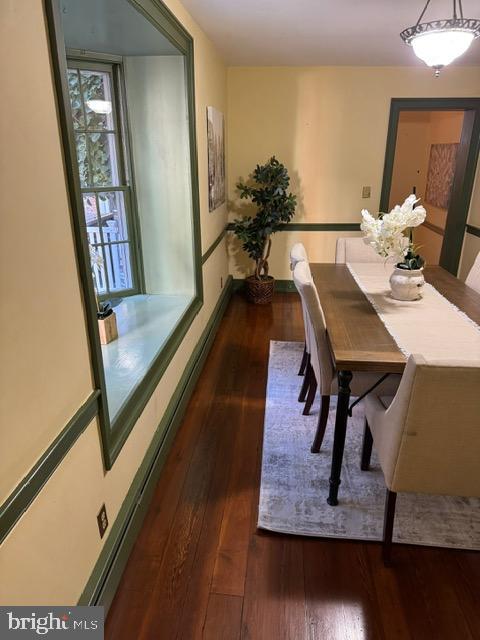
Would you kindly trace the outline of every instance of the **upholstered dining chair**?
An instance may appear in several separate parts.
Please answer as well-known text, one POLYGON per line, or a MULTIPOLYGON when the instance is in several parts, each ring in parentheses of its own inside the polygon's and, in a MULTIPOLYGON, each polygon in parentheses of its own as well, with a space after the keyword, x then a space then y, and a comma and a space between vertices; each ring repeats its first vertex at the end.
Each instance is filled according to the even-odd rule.
MULTIPOLYGON (((301 243, 296 243, 291 247, 290 254, 290 268, 292 272, 298 262, 308 262, 308 257, 304 245, 301 243)), ((310 360, 309 341, 307 334, 307 324, 305 318, 305 310, 302 302, 302 311, 304 322, 305 340, 303 353, 299 371, 298 372, 298 376, 303 376, 308 366, 310 360)), ((302 389, 299 397, 299 401, 305 401, 300 399, 305 397, 307 390, 303 388, 307 384, 302 384, 302 389)))
POLYGON ((378 393, 370 394, 365 401, 366 421, 361 466, 363 470, 368 470, 373 443, 376 449, 387 487, 384 521, 383 546, 383 557, 386 565, 390 562, 396 498, 398 492, 409 492, 474 497, 480 497, 480 473, 479 469, 480 451, 480 366, 472 362, 448 361, 428 361, 420 355, 410 355, 397 392, 393 398, 380 397, 378 393))
POLYGON ((480 293, 480 254, 479 252, 472 267, 469 272, 465 281, 466 284, 480 293))
POLYGON ((290 267, 291 271, 293 271, 297 263, 305 261, 308 262, 308 256, 304 246, 302 243, 299 242, 294 244, 291 248, 290 253, 290 267))
MULTIPOLYGON (((352 237, 350 238, 338 238, 336 245, 336 253, 335 260, 336 264, 353 263, 394 263, 398 261, 398 257, 393 256, 388 258, 383 257, 379 255, 360 237, 352 237)), ((408 245, 408 240, 405 236, 405 245, 408 245)))
MULTIPOLYGON (((298 262, 293 272, 294 282, 302 300, 302 304, 305 310, 305 319, 308 328, 307 332, 310 342, 310 363, 305 375, 308 385, 304 414, 308 415, 314 400, 318 387, 321 395, 321 405, 316 433, 311 449, 312 453, 319 453, 327 425, 331 395, 336 395, 338 391, 335 367, 331 358, 327 340, 326 324, 318 293, 307 262, 298 262)), ((353 396, 361 396, 377 385, 381 374, 362 372, 356 372, 350 385, 353 396)), ((381 395, 395 393, 401 377, 395 375, 391 375, 378 385, 377 389, 381 395)))
POLYGON ((336 249, 335 262, 338 264, 349 263, 384 263, 385 259, 374 251, 372 247, 365 243, 361 237, 352 237, 350 238, 338 238, 336 244, 336 249))

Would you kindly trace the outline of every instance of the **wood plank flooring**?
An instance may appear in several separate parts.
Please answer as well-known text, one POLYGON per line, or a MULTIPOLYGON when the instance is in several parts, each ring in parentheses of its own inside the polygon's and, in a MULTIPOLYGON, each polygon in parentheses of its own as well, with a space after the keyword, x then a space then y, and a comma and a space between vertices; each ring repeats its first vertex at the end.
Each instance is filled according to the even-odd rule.
POLYGON ((302 319, 297 295, 277 294, 271 308, 248 305, 238 293, 230 303, 157 487, 145 522, 135 545, 107 619, 105 638, 109 640, 367 640, 480 640, 480 554, 396 545, 393 569, 383 568, 379 545, 268 534, 256 530, 261 451, 269 340, 302 340, 302 319))

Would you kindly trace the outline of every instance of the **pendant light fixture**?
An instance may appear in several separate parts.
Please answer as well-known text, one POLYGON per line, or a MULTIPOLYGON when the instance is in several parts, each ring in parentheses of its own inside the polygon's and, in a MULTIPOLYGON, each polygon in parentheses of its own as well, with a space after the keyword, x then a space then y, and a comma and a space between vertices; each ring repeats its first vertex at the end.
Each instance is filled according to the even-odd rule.
POLYGON ((480 36, 480 20, 464 18, 463 13, 462 0, 453 0, 453 14, 451 18, 444 19, 427 22, 421 22, 426 12, 431 0, 427 0, 426 4, 415 25, 402 31, 400 36, 404 42, 412 47, 416 55, 429 66, 435 68, 435 76, 438 77, 440 70, 465 52, 469 47, 474 39, 480 36))

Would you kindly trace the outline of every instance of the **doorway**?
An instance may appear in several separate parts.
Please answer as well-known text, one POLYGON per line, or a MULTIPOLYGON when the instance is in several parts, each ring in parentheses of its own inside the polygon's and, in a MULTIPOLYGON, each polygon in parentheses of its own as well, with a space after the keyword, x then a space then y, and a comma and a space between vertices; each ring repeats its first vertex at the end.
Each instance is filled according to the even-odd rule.
POLYGON ((420 251, 429 265, 440 265, 455 275, 458 269, 465 231, 480 142, 480 99, 392 99, 380 210, 387 211, 403 201, 411 193, 416 193, 427 210, 425 223, 415 230, 414 243, 420 247, 420 251))

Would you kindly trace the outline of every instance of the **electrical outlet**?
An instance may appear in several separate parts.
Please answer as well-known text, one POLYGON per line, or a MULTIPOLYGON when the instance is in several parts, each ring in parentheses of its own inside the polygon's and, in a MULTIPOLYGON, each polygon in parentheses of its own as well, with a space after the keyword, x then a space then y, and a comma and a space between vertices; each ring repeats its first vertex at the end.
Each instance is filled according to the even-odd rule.
POLYGON ((371 187, 369 186, 363 186, 362 191, 362 198, 370 198, 371 196, 371 187))
POLYGON ((97 520, 100 536, 102 539, 108 527, 108 520, 107 515, 106 508, 105 504, 103 504, 100 511, 97 516, 97 520))

